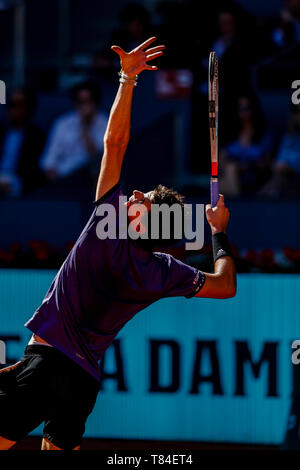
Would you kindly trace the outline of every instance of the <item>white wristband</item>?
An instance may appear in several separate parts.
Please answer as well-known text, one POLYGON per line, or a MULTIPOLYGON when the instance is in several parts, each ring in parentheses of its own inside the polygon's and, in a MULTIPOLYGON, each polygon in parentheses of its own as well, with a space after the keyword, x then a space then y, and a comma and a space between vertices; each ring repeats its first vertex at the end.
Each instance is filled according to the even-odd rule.
POLYGON ((117 74, 120 76, 119 82, 122 83, 130 83, 136 86, 137 84, 138 75, 135 76, 135 78, 132 78, 130 77, 126 74, 121 71, 117 74))

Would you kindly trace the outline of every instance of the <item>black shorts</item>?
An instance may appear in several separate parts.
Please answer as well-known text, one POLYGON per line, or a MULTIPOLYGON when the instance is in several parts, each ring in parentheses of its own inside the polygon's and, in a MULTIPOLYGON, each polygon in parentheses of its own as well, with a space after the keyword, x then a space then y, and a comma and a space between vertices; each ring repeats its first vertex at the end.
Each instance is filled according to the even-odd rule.
POLYGON ((99 382, 87 372, 66 356, 56 349, 45 345, 31 345, 26 347, 24 356, 20 364, 13 370, 0 374, 0 436, 12 441, 19 441, 43 422, 45 422, 43 436, 61 449, 70 450, 79 445, 85 430, 85 423, 95 404, 99 388, 99 382))

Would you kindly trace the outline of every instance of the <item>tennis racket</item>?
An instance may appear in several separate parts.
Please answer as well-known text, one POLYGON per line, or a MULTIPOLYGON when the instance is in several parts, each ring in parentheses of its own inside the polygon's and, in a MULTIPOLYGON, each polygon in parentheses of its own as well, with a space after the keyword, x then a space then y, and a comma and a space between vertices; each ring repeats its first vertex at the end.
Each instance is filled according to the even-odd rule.
POLYGON ((210 52, 209 59, 208 86, 209 84, 209 125, 210 137, 211 159, 211 178, 210 182, 211 202, 212 207, 216 206, 219 196, 218 167, 218 59, 215 52, 210 52))

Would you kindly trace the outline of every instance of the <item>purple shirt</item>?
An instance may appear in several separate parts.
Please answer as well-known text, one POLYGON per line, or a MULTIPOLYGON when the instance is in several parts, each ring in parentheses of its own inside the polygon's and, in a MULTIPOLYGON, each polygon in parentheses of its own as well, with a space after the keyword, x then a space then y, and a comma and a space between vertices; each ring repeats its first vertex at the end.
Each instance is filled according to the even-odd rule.
MULTIPOLYGON (((200 271, 177 260, 169 254, 147 251, 132 239, 99 239, 96 233, 96 227, 101 218, 97 213, 97 207, 95 207, 91 217, 53 281, 41 305, 25 325, 30 330, 73 360, 98 380, 100 379, 100 368, 99 364, 104 352, 124 325, 137 313, 159 299, 166 297, 181 296, 191 297, 199 291, 205 282, 205 275, 200 271)), ((123 195, 119 183, 97 202, 96 206, 101 203, 111 203, 119 213, 119 197, 123 195)))

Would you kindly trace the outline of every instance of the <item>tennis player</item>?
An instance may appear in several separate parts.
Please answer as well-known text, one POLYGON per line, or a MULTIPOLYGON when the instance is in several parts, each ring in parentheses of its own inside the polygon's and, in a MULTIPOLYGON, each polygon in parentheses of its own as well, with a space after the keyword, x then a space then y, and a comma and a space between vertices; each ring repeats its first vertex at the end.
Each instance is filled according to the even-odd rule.
MULTIPOLYGON (((94 406, 99 388, 101 358, 120 330, 135 314, 159 299, 173 296, 223 298, 234 297, 236 290, 235 266, 226 233, 229 215, 221 194, 216 208, 206 207, 206 217, 211 228, 215 268, 213 274, 204 273, 177 260, 171 255, 153 251, 151 243, 145 244, 131 238, 100 239, 97 234, 97 226, 102 216, 98 214, 101 203, 109 204, 119 212, 119 198, 122 194, 119 182, 123 159, 129 139, 132 98, 138 75, 144 70, 158 70, 148 63, 163 54, 165 46, 149 47, 157 38, 152 37, 128 54, 116 45, 111 48, 119 55, 121 62, 120 85, 110 115, 104 139, 105 147, 96 192, 95 207, 88 222, 52 283, 41 305, 25 326, 34 333, 19 362, 0 371, 0 449, 8 449, 43 422, 44 426, 42 450, 67 450, 78 449, 85 429, 85 423, 94 406)), ((162 185, 149 192, 135 191, 127 202, 127 212, 134 204, 142 204, 149 215, 153 204, 182 204, 182 196, 162 185)), ((145 162, 141 162, 141 168, 145 168, 145 162)))

